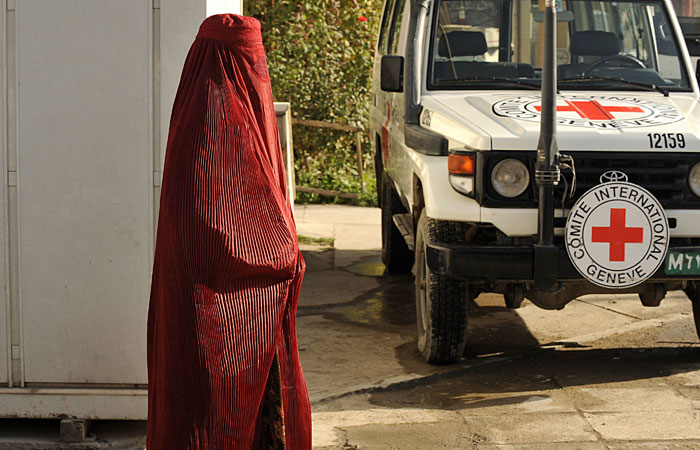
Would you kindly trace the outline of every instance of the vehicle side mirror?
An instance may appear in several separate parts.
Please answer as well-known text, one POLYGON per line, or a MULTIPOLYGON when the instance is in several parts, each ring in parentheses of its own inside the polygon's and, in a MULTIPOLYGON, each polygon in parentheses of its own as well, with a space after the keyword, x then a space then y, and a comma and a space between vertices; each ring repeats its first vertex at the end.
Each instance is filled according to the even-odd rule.
POLYGON ((395 55, 384 55, 381 60, 381 76, 380 83, 382 91, 393 92, 403 92, 403 75, 404 57, 395 55))

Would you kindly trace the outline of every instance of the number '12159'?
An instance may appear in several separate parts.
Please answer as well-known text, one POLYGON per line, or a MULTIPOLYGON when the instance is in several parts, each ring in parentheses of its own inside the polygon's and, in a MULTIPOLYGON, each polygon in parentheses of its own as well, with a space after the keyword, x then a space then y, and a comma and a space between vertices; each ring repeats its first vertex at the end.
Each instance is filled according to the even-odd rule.
POLYGON ((686 144, 685 138, 682 133, 650 133, 646 135, 649 139, 650 148, 685 148, 686 144))

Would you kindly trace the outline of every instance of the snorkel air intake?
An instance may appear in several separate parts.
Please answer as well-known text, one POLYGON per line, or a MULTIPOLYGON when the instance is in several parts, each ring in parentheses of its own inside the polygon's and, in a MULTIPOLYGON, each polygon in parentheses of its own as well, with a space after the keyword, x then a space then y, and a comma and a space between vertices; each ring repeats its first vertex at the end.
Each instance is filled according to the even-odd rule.
POLYGON ((554 186, 559 183, 560 176, 558 147, 556 137, 556 105, 557 83, 556 52, 556 5, 555 0, 544 0, 544 15, 541 126, 537 152, 537 160, 535 170, 535 180, 538 190, 539 199, 538 206, 538 232, 537 241, 534 248, 534 273, 535 289, 542 291, 552 291, 555 287, 558 249, 553 245, 554 223, 554 186))

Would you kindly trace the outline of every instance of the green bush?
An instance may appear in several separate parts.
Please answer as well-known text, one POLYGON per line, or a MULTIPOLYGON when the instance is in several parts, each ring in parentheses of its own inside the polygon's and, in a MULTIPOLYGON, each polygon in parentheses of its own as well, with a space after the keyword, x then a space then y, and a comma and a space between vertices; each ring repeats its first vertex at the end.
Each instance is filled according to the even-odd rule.
MULTIPOLYGON (((363 163, 365 192, 355 203, 369 205, 377 204, 373 165, 368 129, 368 117, 371 94, 373 51, 380 22, 383 0, 247 0, 244 12, 261 20, 273 91, 276 101, 291 102, 293 118, 329 122, 361 127, 363 139, 363 163)), ((300 125, 295 125, 293 131, 297 185, 357 193, 361 193, 354 133, 337 131, 300 125)), ((299 193, 296 201, 305 202, 339 202, 344 200, 299 193)))

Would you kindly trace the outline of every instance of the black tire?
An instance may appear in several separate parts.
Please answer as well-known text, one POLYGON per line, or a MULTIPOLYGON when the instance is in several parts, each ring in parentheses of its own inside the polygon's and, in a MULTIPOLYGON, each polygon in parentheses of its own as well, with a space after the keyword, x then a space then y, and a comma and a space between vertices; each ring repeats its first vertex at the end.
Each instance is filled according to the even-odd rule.
POLYGON ((398 214, 406 212, 398 196, 394 190, 391 181, 384 175, 382 181, 381 223, 382 227, 382 260, 388 273, 393 274, 403 274, 408 273, 412 270, 414 254, 409 249, 403 236, 395 225, 392 218, 393 214, 398 214))
POLYGON ((695 322, 695 334, 697 334, 700 340, 700 284, 696 281, 689 281, 688 285, 685 289, 685 295, 687 295, 693 305, 693 319, 695 322))
POLYGON ((693 299, 692 301, 693 313, 696 331, 696 333, 699 339, 700 339, 700 299, 693 299))
POLYGON ((693 316, 695 325, 696 333, 700 340, 700 283, 690 281, 687 286, 685 290, 686 295, 690 300, 692 304, 693 316))
POLYGON ((438 221, 427 218, 424 210, 420 217, 416 232, 415 258, 416 262, 415 286, 416 294, 416 312, 418 335, 418 349, 429 364, 444 364, 453 363, 461 359, 466 343, 467 319, 469 300, 468 283, 464 280, 453 279, 432 273, 426 263, 426 244, 428 240, 432 242, 451 242, 464 236, 459 223, 438 221))

